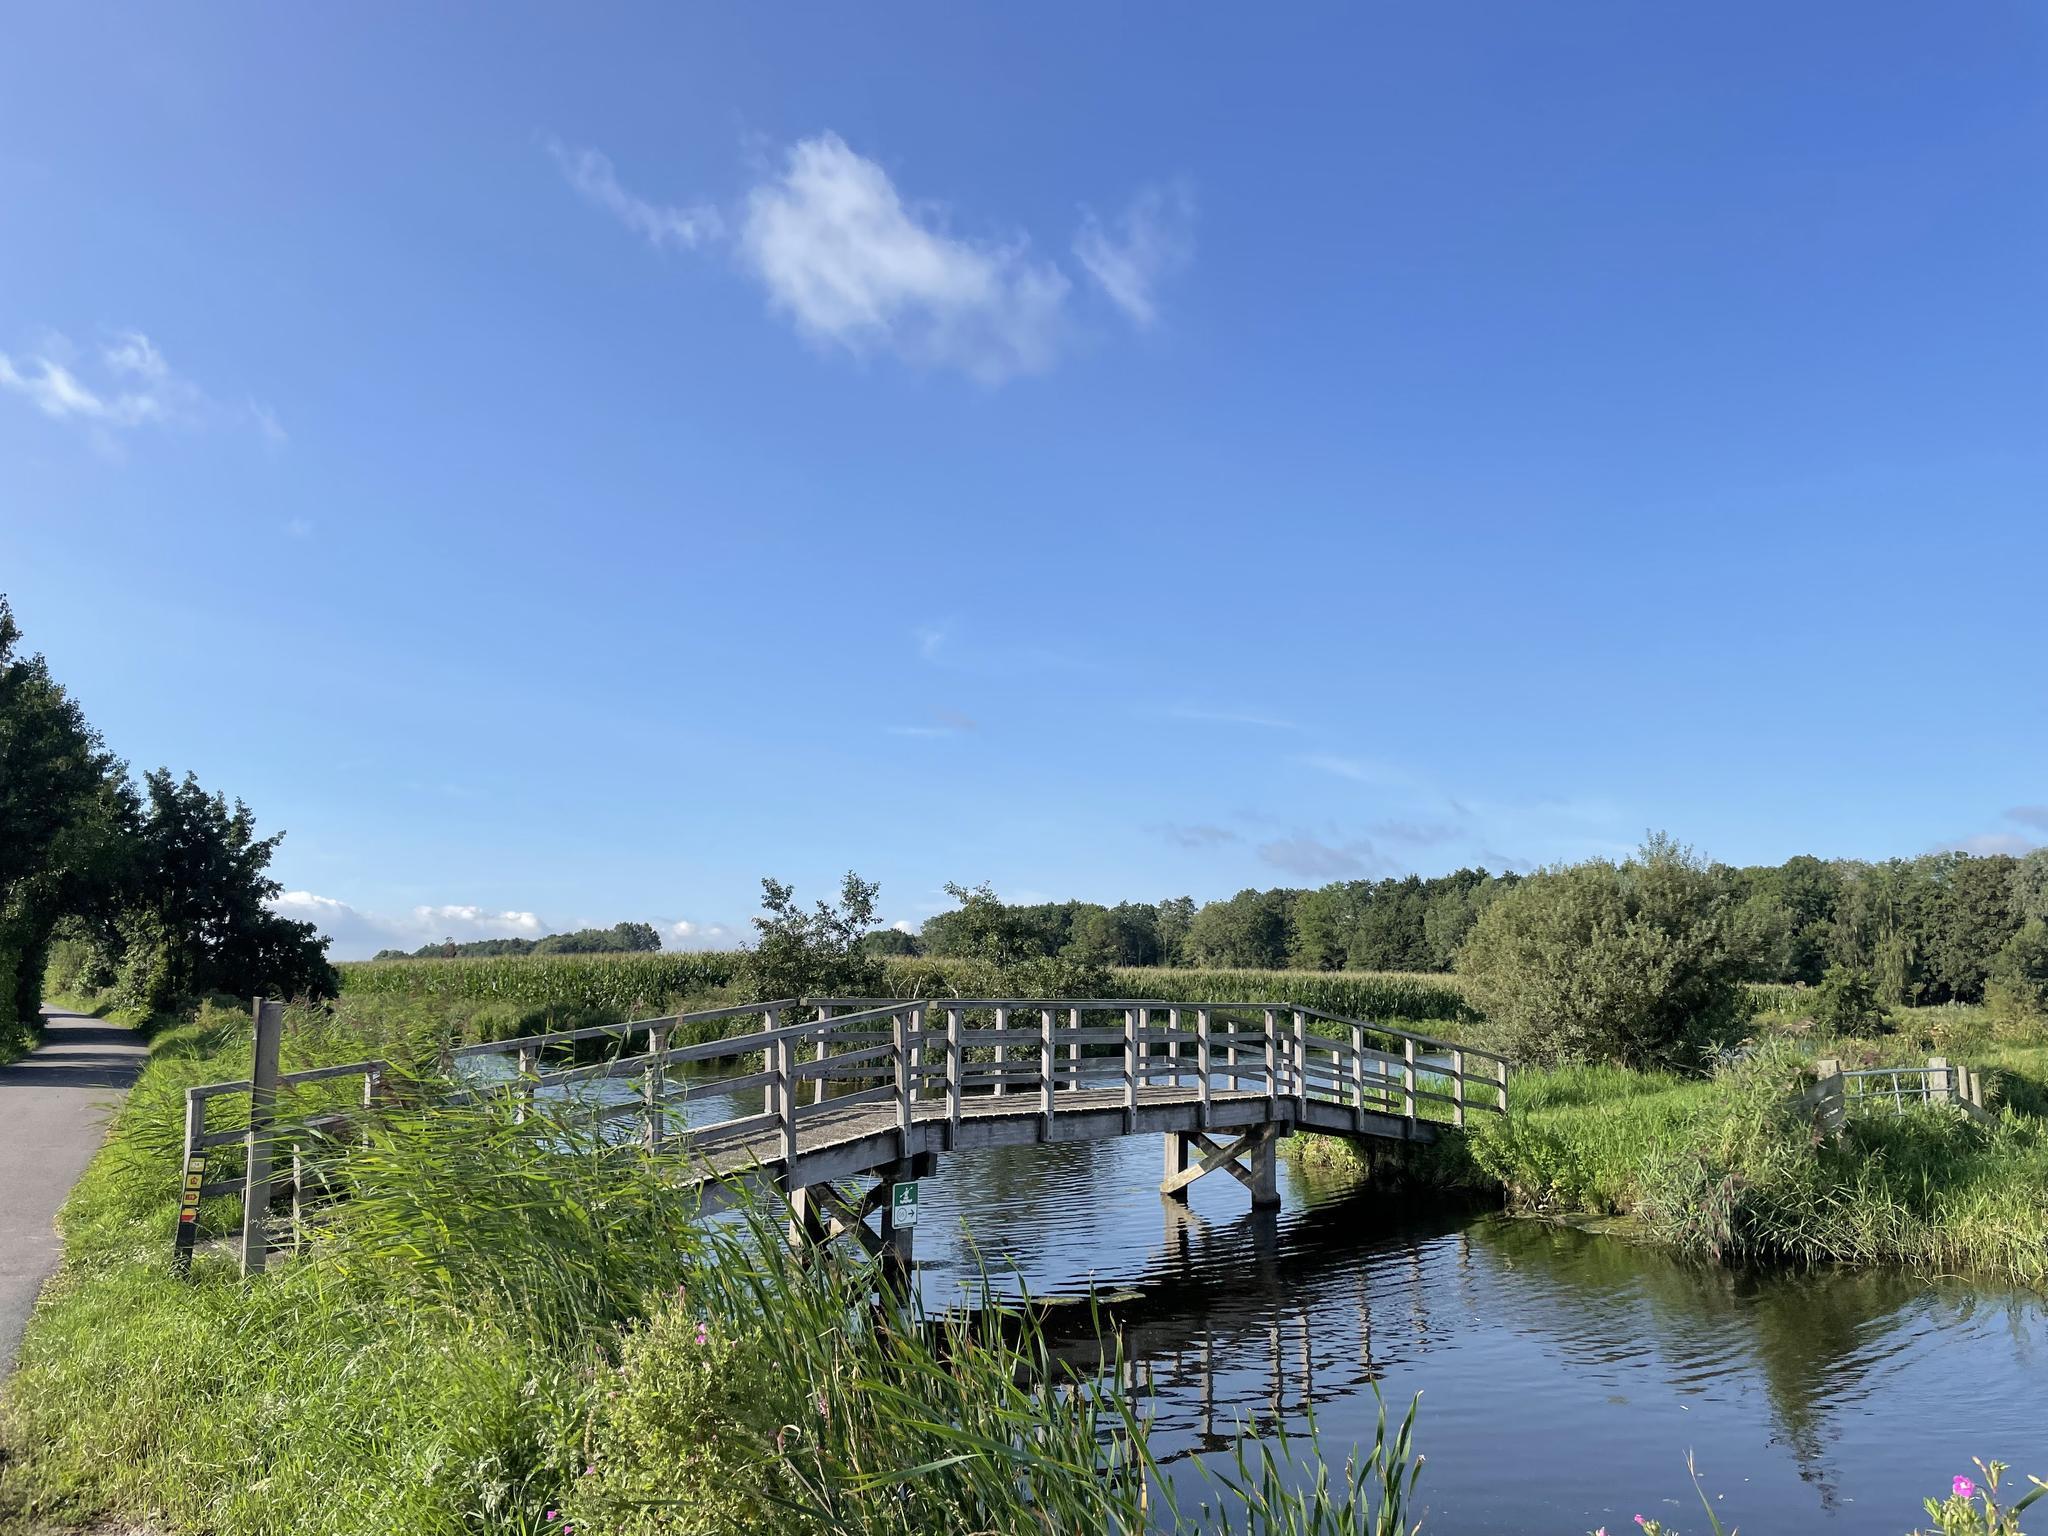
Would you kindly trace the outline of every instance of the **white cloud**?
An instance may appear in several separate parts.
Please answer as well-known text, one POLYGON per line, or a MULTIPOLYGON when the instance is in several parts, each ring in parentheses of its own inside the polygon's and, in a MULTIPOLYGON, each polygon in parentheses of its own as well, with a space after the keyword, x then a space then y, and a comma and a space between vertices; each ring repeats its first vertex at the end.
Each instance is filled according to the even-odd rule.
POLYGON ((704 924, 686 920, 678 920, 661 925, 668 947, 680 949, 711 950, 738 948, 746 939, 747 935, 725 924, 715 923, 704 924))
POLYGON ((149 425, 197 427, 219 420, 252 424, 274 443, 283 443, 284 433, 272 411, 252 401, 245 413, 219 407, 196 385, 174 373, 156 345, 143 332, 118 331, 99 349, 97 380, 87 380, 73 362, 77 351, 62 335, 50 335, 35 355, 15 357, 0 351, 0 390, 17 394, 49 419, 76 424, 90 430, 102 447, 114 448, 113 434, 149 425))
POLYGON ((906 205, 886 171, 828 132, 790 146, 781 174, 750 191, 739 242, 743 261, 768 291, 771 301, 808 336, 861 354, 885 349, 917 364, 956 368, 986 385, 1049 368, 1055 358, 1070 281, 1054 264, 1031 260, 1024 237, 1002 242, 968 240, 946 233, 936 215, 906 205))
POLYGON ((681 207, 654 203, 623 188, 608 157, 593 149, 573 150, 557 139, 547 138, 546 147, 570 185, 590 203, 608 212, 659 249, 669 247, 688 250, 722 236, 725 222, 716 208, 708 205, 681 207))
POLYGON ((341 900, 306 891, 285 891, 270 903, 273 910, 290 919, 310 922, 334 941, 330 954, 336 959, 362 959, 383 948, 411 949, 446 938, 462 941, 503 937, 538 938, 554 929, 531 911, 494 911, 472 904, 419 905, 400 915, 362 911, 341 900))
POLYGON ((1142 189, 1116 222, 1114 230, 1105 227, 1092 212, 1084 213, 1084 221, 1072 244, 1075 256, 1106 295, 1139 328, 1150 328, 1159 320, 1157 289, 1162 279, 1186 264, 1192 253, 1193 200, 1184 185, 1142 189))

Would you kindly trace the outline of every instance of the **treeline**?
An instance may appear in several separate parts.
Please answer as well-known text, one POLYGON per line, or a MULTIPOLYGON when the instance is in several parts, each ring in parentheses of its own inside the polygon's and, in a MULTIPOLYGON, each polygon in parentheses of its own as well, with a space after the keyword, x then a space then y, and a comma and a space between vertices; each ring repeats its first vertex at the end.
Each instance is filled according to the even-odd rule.
POLYGON ((0 596, 0 1029, 34 1021, 48 974, 60 991, 112 992, 115 1003, 154 1012, 181 998, 215 992, 329 995, 336 983, 315 927, 278 916, 265 905, 281 888, 266 872, 282 834, 259 838, 249 808, 162 768, 146 774, 139 789, 41 657, 20 652, 20 632, 5 598, 0 596))
POLYGON ((460 942, 448 939, 407 951, 391 948, 381 950, 373 957, 376 961, 504 956, 651 953, 661 949, 661 937, 652 924, 621 922, 609 928, 590 928, 545 936, 537 941, 513 937, 460 942))
MULTIPOLYGON (((1878 862, 1795 857, 1775 866, 1704 865, 1704 880, 1730 927, 1749 981, 1815 985, 1834 967, 1869 974, 1883 1002, 1905 1004, 1980 1001, 2004 954, 2031 920, 2048 920, 2048 848, 2020 857, 1952 852, 1878 862)), ((1416 876, 1331 883, 1318 889, 1251 889, 1199 906, 1189 897, 1108 906, 1078 901, 1006 907, 1019 958, 1055 958, 1102 966, 1448 972, 1486 908, 1527 878, 1475 868, 1431 878, 1416 876)), ((869 934, 865 942, 875 953, 946 958, 975 953, 986 939, 971 920, 972 906, 956 886, 962 906, 928 919, 915 936, 892 930, 869 934)))

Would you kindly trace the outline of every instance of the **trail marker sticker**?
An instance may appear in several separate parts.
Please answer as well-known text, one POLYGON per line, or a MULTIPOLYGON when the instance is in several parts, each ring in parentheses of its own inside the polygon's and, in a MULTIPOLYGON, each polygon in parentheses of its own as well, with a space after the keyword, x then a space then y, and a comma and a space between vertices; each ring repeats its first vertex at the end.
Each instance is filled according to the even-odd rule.
POLYGON ((891 1194, 890 1213, 892 1225, 898 1229, 914 1227, 918 1222, 919 1200, 919 1184, 915 1181, 893 1183, 891 1194))

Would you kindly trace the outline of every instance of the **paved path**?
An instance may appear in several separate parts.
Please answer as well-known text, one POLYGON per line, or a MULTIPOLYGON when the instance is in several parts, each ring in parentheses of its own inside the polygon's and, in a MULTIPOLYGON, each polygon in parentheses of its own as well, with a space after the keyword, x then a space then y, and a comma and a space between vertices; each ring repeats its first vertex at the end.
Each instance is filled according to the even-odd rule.
POLYGON ((54 1224, 58 1208, 101 1143, 109 1112, 140 1071, 148 1049, 131 1030, 80 1015, 45 1009, 45 1042, 26 1058, 0 1069, 0 1377, 11 1369, 24 1327, 43 1281, 56 1269, 62 1248, 54 1224))

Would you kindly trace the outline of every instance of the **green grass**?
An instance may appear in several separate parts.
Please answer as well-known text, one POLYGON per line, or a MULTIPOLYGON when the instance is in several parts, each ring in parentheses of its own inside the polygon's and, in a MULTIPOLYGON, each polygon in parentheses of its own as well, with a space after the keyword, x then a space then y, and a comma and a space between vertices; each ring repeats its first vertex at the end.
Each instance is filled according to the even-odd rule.
POLYGON ((1652 1241, 1728 1262, 1898 1264, 1935 1272, 1970 1272, 2048 1288, 2048 1121, 2041 1118, 2048 1048, 2009 1046, 1962 1058, 1992 1074, 2006 1101, 1992 1125, 1973 1123, 1954 1108, 1936 1106, 1898 1116, 1856 1115, 1839 1138, 1821 1138, 1795 1100, 1804 1082, 1804 1056, 1780 1042, 1704 1081, 1586 1066, 1515 1076, 1512 1113, 1504 1122, 1476 1121, 1469 1145, 1473 1160, 1518 1209, 1631 1218, 1652 1241))
MULTIPOLYGON (((183 1087, 245 1070, 249 1022, 239 1011, 212 1006, 155 1033, 149 1065, 63 1215, 66 1261, 34 1318, 0 1405, 0 1528, 119 1517, 189 1533, 561 1533, 791 1532, 806 1536, 1166 1530, 1389 1533, 1411 1526, 1414 1459, 1405 1422, 1319 1488, 1294 1494, 1281 1474, 1314 1447, 1250 1438, 1213 1464, 1212 1514, 1163 1509, 1140 1405, 1117 1393, 1114 1351, 1103 1377, 1067 1378, 1051 1362, 1027 1312, 993 1306, 978 1323, 937 1327, 869 1299, 877 1278, 865 1257, 840 1245, 819 1262, 800 1264, 780 1241, 781 1212, 761 1210, 735 1230, 693 1223, 691 1198, 635 1148, 597 1148, 565 1125, 515 1124, 504 1104, 383 1109, 334 1168, 349 1197, 308 1234, 304 1252, 244 1285, 225 1253, 202 1251, 188 1282, 167 1273, 183 1087)), ((397 1001, 349 998, 337 1010, 289 1010, 286 1065, 373 1055, 418 1059, 456 1025, 397 1001)))

